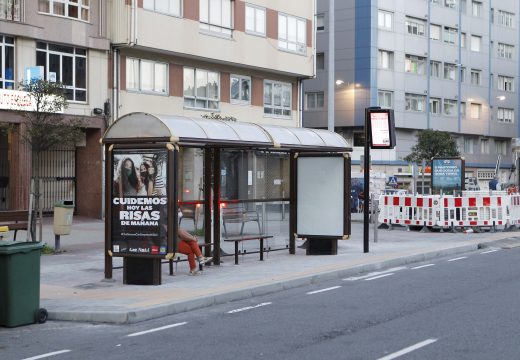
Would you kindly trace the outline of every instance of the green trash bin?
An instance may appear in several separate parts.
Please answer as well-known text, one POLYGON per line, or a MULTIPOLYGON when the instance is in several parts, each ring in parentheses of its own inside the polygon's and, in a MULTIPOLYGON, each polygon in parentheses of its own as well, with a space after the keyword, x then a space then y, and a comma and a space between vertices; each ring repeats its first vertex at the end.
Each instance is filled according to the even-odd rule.
POLYGON ((35 323, 37 322, 42 323, 47 320, 47 310, 39 308, 40 296, 40 262, 41 250, 44 246, 40 243, 26 242, 0 241, 0 326, 13 327, 35 323))

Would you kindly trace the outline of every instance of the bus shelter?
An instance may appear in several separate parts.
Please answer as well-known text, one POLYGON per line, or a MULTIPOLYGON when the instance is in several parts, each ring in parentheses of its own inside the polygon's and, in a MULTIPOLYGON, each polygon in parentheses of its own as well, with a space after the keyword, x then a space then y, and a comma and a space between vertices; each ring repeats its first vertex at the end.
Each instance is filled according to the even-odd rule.
POLYGON ((179 226, 203 239, 206 254, 212 253, 214 265, 219 265, 222 257, 228 252, 226 240, 269 235, 270 241, 264 248, 269 251, 285 249, 294 255, 297 237, 309 239, 307 254, 324 253, 336 254, 337 239, 347 239, 350 234, 350 149, 344 138, 335 133, 324 130, 288 127, 199 118, 141 113, 131 113, 121 117, 108 128, 102 140, 105 147, 105 278, 112 278, 113 257, 123 257, 124 284, 161 284, 161 260, 174 258, 177 251, 175 239, 179 226))

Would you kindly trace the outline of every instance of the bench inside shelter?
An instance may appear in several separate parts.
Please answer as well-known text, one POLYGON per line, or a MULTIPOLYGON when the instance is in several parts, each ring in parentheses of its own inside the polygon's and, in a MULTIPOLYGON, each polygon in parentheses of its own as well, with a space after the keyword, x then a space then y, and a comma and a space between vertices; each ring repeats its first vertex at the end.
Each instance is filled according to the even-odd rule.
POLYGON ((13 240, 16 240, 17 230, 23 230, 28 231, 28 222, 29 210, 9 210, 7 211, 0 211, 0 226, 8 226, 9 230, 14 230, 14 235, 13 240))
POLYGON ((262 235, 262 226, 260 222, 260 216, 256 208, 252 209, 253 210, 248 209, 247 205, 243 203, 224 203, 221 208, 222 224, 223 225, 224 237, 227 238, 228 236, 228 230, 226 224, 234 223, 242 225, 241 226, 239 235, 243 234, 245 224, 249 222, 256 222, 258 226, 258 233, 262 235))

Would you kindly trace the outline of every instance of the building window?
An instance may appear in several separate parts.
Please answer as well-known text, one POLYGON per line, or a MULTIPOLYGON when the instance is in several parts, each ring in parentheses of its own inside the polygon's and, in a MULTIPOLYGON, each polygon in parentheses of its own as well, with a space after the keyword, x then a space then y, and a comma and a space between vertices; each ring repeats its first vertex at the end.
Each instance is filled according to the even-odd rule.
POLYGON ((318 70, 322 70, 325 69, 325 57, 324 53, 317 53, 316 56, 316 67, 318 70))
POLYGON ((461 47, 464 48, 466 47, 466 33, 461 33, 461 47))
POLYGON ((266 12, 265 8, 261 8, 247 4, 246 7, 246 13, 245 26, 246 32, 259 35, 265 36, 266 32, 266 12))
POLYGON ((472 154, 474 150, 473 149, 473 139, 471 138, 466 138, 465 136, 464 141, 464 153, 471 154, 472 154))
POLYGON ((251 100, 251 78, 249 77, 237 75, 230 75, 230 95, 231 103, 249 104, 251 100))
POLYGON ((379 90, 378 93, 378 106, 388 108, 393 108, 393 92, 391 91, 379 90))
POLYGON ((453 80, 457 79, 456 78, 456 72, 457 66, 454 64, 448 63, 444 63, 444 79, 453 80))
POLYGON ((442 27, 439 25, 430 24, 430 39, 435 40, 441 40, 441 32, 442 27))
POLYGON ((514 26, 514 13, 507 12, 502 10, 498 10, 497 21, 498 24, 503 26, 513 28, 514 26))
POLYGON ((471 103, 470 106, 470 118, 473 119, 479 119, 481 115, 481 109, 482 105, 477 103, 471 103))
POLYGON ((409 17, 406 17, 406 19, 405 24, 407 33, 412 35, 425 36, 425 33, 426 21, 421 19, 409 17))
POLYGON ((264 80, 264 114, 287 117, 291 116, 292 92, 292 84, 288 83, 276 82, 278 81, 264 80))
POLYGON ((318 14, 316 17, 316 30, 317 32, 321 32, 325 30, 325 15, 323 14, 318 14))
POLYGON ((406 102, 405 109, 406 111, 421 112, 425 112, 426 96, 422 95, 406 93, 405 96, 405 104, 406 102))
POLYGON ((498 43, 497 52, 498 57, 506 59, 513 59, 514 46, 502 43, 498 43))
POLYGON ((278 44, 279 48, 293 52, 304 54, 306 53, 306 20, 283 14, 279 14, 278 19, 278 44))
POLYGON ((379 28, 390 30, 393 28, 393 13, 387 11, 379 10, 378 13, 378 24, 379 28))
POLYGON ((445 25, 444 30, 443 39, 444 43, 451 44, 456 44, 457 30, 456 28, 446 27, 445 25))
POLYGON ((489 139, 481 139, 480 142, 480 152, 483 154, 489 154, 489 139))
POLYGON ((475 69, 471 69, 471 84, 474 85, 480 85, 481 83, 481 75, 482 71, 480 70, 475 69))
POLYGON ((0 0, 0 20, 21 21, 21 5, 22 1, 18 0, 0 0))
POLYGON ((184 106, 188 108, 203 109, 219 109, 219 73, 207 70, 184 67, 184 85, 184 106))
POLYGON ((457 114, 457 100, 448 99, 444 99, 443 107, 444 109, 444 114, 448 116, 456 116, 457 114))
POLYGON ((501 75, 498 75, 498 79, 497 84, 498 90, 509 92, 514 92, 514 79, 515 78, 501 75))
POLYGON ((482 15, 482 2, 478 1, 472 1, 472 16, 479 17, 483 16, 482 15))
POLYGON ((306 101, 305 106, 306 110, 322 110, 324 107, 324 93, 322 92, 307 92, 305 95, 305 99, 306 101))
POLYGON ((232 11, 231 0, 200 0, 200 29, 227 36, 231 36, 232 32, 232 11))
POLYGON ((495 150, 496 154, 507 155, 507 142, 503 140, 495 140, 495 150))
POLYGON ((167 94, 168 64, 159 62, 134 58, 127 58, 126 63, 127 78, 126 83, 127 90, 151 93, 167 94))
POLYGON ((15 89, 14 74, 14 37, 4 36, 0 35, 0 89, 8 89, 13 90, 15 89))
POLYGON ((433 114, 437 115, 441 114, 441 99, 439 98, 430 98, 430 113, 433 114))
POLYGON ((87 21, 89 20, 89 0, 39 0, 39 11, 44 13, 71 18, 87 21))
POLYGON ((378 55, 378 64, 381 69, 393 69, 393 60, 394 56, 393 52, 384 50, 379 50, 378 55))
POLYGON ((499 106, 497 113, 497 120, 498 122, 507 123, 514 123, 514 109, 504 108, 500 108, 499 106))
POLYGON ((77 48, 66 46, 37 42, 36 47, 36 66, 44 66, 44 72, 45 80, 52 82, 61 82, 64 86, 66 90, 66 96, 69 101, 87 102, 87 54, 85 49, 77 48))
POLYGON ((177 16, 181 16, 181 0, 143 0, 143 8, 149 10, 170 15, 177 16))
POLYGON ((441 69, 442 63, 438 61, 431 61, 430 64, 430 76, 438 78, 441 77, 441 69))
POLYGON ((424 57, 415 56, 411 55, 405 55, 405 72, 410 73, 421 75, 424 75, 425 73, 426 58, 424 57))
POLYGON ((481 42, 482 38, 481 36, 471 35, 471 39, 470 50, 476 52, 480 52, 481 50, 481 42))
POLYGON ((444 6, 450 8, 455 8, 457 3, 457 1, 455 0, 444 0, 444 6))

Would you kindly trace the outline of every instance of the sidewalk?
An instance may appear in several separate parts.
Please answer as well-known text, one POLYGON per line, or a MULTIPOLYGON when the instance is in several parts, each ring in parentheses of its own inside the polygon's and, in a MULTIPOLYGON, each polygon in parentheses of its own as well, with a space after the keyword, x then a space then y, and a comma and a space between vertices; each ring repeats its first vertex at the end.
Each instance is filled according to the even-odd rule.
MULTIPOLYGON (((234 265, 233 257, 224 257, 223 265, 207 267, 202 276, 188 276, 188 263, 180 262, 175 276, 169 276, 167 263, 162 265, 162 286, 148 286, 122 285, 122 269, 114 269, 112 280, 103 280, 104 221, 81 218, 74 218, 71 235, 61 237, 61 247, 64 252, 57 255, 43 255, 41 261, 41 307, 48 309, 50 320, 62 320, 119 323, 136 322, 245 298, 332 279, 342 278, 361 272, 370 271, 475 250, 481 242, 498 245, 501 240, 520 243, 520 236, 517 232, 477 233, 468 234, 458 233, 428 233, 410 232, 403 229, 379 230, 379 241, 374 244, 372 225, 370 231, 370 253, 363 254, 363 223, 352 222, 352 239, 338 242, 338 256, 306 256, 304 250, 298 248, 296 255, 290 255, 287 250, 268 253, 260 263, 257 254, 241 256, 239 265, 234 265)), ((54 247, 54 235, 52 231, 52 219, 46 219, 43 232, 43 241, 54 247)), ((114 258, 114 266, 122 266, 122 258, 114 258)))

